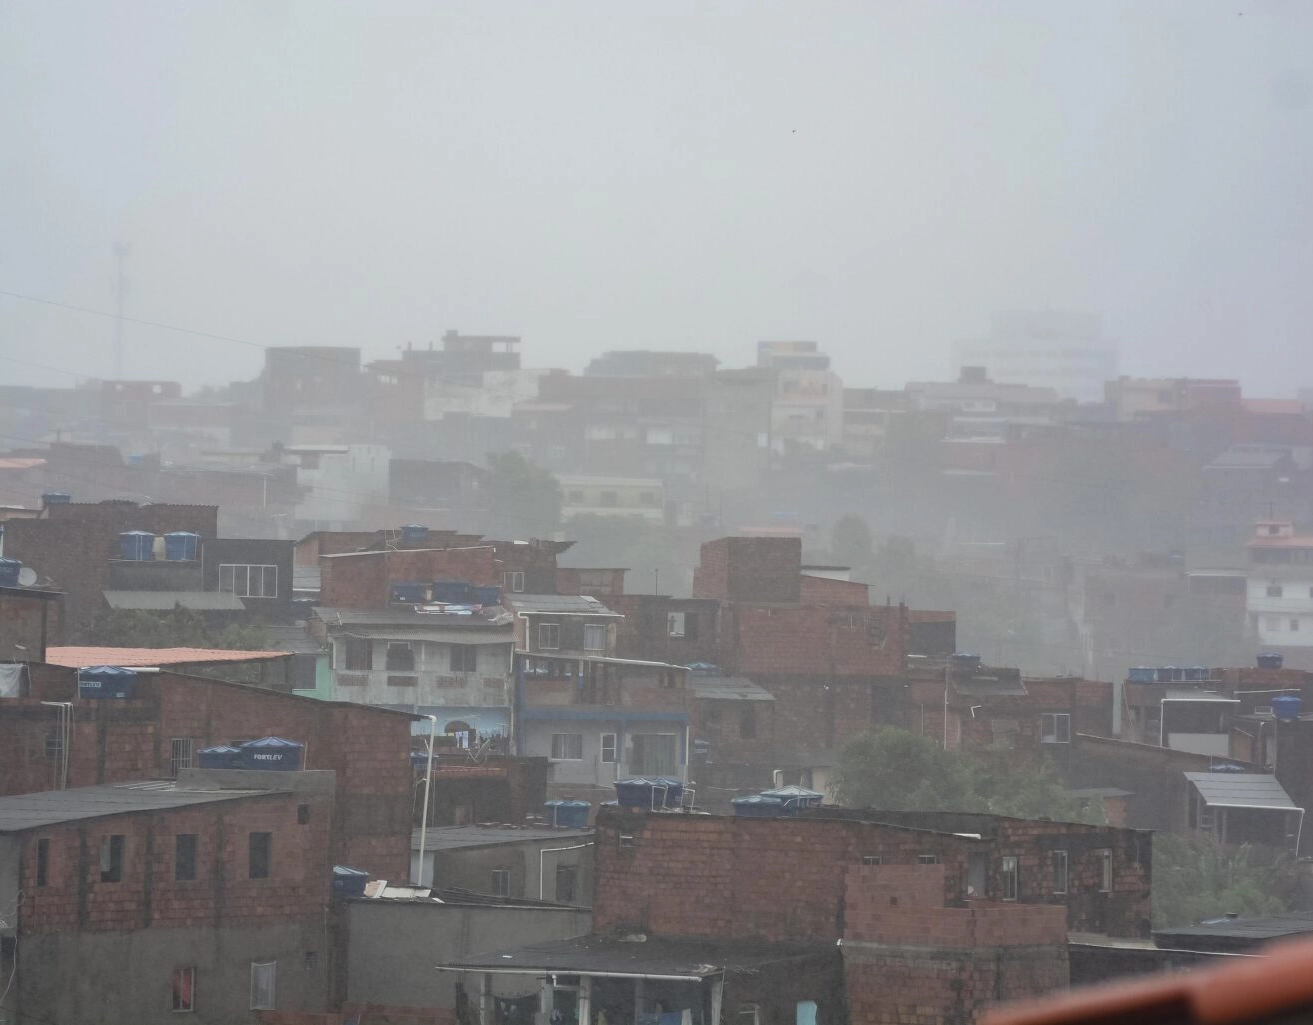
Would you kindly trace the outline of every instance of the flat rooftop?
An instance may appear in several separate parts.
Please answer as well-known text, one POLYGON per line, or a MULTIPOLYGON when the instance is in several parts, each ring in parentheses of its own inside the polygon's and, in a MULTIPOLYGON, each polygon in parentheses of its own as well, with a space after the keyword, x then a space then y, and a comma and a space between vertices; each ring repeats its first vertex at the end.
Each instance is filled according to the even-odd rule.
MULTIPOLYGON (((593 829, 556 828, 545 826, 522 827, 506 825, 467 825, 429 828, 426 833, 425 849, 435 851, 480 847, 511 843, 537 842, 555 840, 580 842, 593 836, 593 829)), ((414 830, 412 836, 412 850, 419 850, 420 830, 414 830)))
POLYGON ((155 812, 185 807, 267 795, 278 791, 201 789, 180 787, 175 780, 162 780, 75 788, 64 790, 0 797, 0 833, 12 833, 94 818, 131 813, 155 812))

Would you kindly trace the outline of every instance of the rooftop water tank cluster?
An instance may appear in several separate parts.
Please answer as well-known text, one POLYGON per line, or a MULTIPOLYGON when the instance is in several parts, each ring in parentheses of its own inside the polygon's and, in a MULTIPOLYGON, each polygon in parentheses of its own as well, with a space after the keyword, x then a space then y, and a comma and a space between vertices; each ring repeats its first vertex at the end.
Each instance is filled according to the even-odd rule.
POLYGON ((793 785, 764 791, 755 795, 733 799, 731 803, 734 814, 741 817, 777 817, 793 815, 804 809, 817 807, 823 802, 823 793, 793 785))
POLYGON ((545 804, 546 817, 549 825, 577 829, 587 828, 591 809, 591 802, 578 800, 549 800, 545 804))
POLYGON ((1257 656, 1257 665, 1259 668, 1272 669, 1282 669, 1284 660, 1280 653, 1262 653, 1257 656))
POLYGON ((665 777, 634 777, 614 782, 619 807, 653 810, 675 810, 681 807, 685 785, 681 781, 665 777))
POLYGON ((238 744, 214 746, 202 749, 198 753, 200 769, 229 769, 275 771, 299 771, 302 767, 304 752, 304 744, 282 738, 271 736, 238 744))
POLYGON ((20 561, 7 558, 0 558, 0 586, 7 587, 15 587, 19 585, 19 575, 23 566, 20 561))
POLYGON ((79 697, 83 699, 109 699, 126 700, 134 697, 138 674, 132 669, 110 666, 94 666, 80 669, 78 673, 78 687, 79 697))
POLYGON ((1281 695, 1273 698, 1271 704, 1273 715, 1278 721, 1291 722, 1298 720, 1302 711, 1302 698, 1296 695, 1281 695))

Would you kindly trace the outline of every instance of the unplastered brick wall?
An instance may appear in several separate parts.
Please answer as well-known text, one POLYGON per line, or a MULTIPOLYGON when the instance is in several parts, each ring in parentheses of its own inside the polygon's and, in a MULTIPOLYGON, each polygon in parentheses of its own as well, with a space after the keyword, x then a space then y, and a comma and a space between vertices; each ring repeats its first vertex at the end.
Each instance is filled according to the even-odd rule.
POLYGON ((750 676, 757 674, 860 675, 898 675, 904 670, 906 643, 906 608, 901 606, 757 605, 739 603, 722 608, 720 620, 720 665, 730 671, 750 676))
POLYGON ((75 503, 49 506, 41 518, 14 520, 5 523, 5 556, 22 561, 53 581, 53 588, 64 592, 66 631, 69 640, 76 640, 101 606, 101 592, 108 584, 109 560, 119 558, 118 534, 139 529, 159 535, 170 531, 190 531, 208 539, 217 536, 217 507, 155 503, 139 506, 133 502, 106 502, 102 503, 75 503))
POLYGON ((21 904, 20 929, 29 935, 74 930, 113 931, 162 926, 247 924, 322 913, 329 903, 332 862, 327 854, 332 815, 331 797, 312 794, 274 793, 181 808, 102 817, 31 831, 24 835, 20 870, 21 904), (271 833, 271 853, 267 878, 250 879, 250 833, 271 833), (176 880, 176 838, 183 833, 196 836, 195 880, 176 880), (102 843, 114 835, 122 838, 121 879, 112 881, 102 879, 102 843), (48 844, 46 885, 40 885, 36 876, 37 846, 42 839, 48 844))
POLYGON ((999 1001, 1037 995, 1065 987, 1068 981, 1066 917, 1063 908, 970 902, 965 907, 944 907, 938 898, 943 890, 943 865, 847 866, 844 951, 845 981, 851 1021, 932 1025, 971 1021, 984 1008, 999 1001))
POLYGON ((693 597, 755 602, 798 602, 800 598, 801 539, 797 538, 726 537, 702 544, 699 564, 694 573, 693 597))
POLYGON ((387 608, 391 598, 391 585, 398 582, 431 582, 435 580, 460 580, 479 586, 499 586, 502 582, 502 573, 494 558, 494 548, 490 545, 449 549, 402 549, 324 556, 320 558, 321 581, 320 604, 327 608, 370 609, 387 608))

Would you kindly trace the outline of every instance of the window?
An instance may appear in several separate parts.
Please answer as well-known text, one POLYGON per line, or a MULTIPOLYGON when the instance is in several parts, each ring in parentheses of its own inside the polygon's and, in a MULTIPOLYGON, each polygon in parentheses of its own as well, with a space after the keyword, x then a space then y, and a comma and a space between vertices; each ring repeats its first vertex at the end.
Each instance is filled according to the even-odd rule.
POLYGON ((450 647, 450 668, 452 672, 477 672, 477 645, 453 644, 450 647))
POLYGON ((1017 900, 1018 884, 1018 859, 1014 856, 1001 857, 1001 864, 1000 868, 1002 885, 1002 891, 1001 898, 1006 901, 1013 901, 1017 900))
POLYGON ((317 951, 305 951, 303 954, 303 968, 307 971, 312 971, 317 969, 318 963, 318 955, 317 951))
POLYGON ((1055 850, 1050 853, 1053 876, 1053 882, 1052 893, 1057 894, 1066 894, 1068 890, 1068 854, 1066 850, 1055 850))
POLYGON ((1042 713, 1041 718, 1041 742, 1048 744, 1065 744, 1070 743, 1070 721, 1071 717, 1069 713, 1042 713))
POLYGON ((685 636, 685 624, 686 618, 684 612, 672 612, 668 614, 668 636, 681 638, 685 636))
POLYGON ((614 733, 602 733, 600 739, 600 761, 603 763, 616 763, 616 757, 617 735, 614 733))
POLYGON ((219 568, 219 591, 232 593, 239 597, 266 597, 270 598, 278 596, 277 565, 221 564, 219 568))
POLYGON ((572 865, 560 865, 556 868, 555 899, 558 903, 573 903, 576 898, 577 867, 572 865))
POLYGON ((920 854, 918 857, 918 864, 938 864, 938 856, 935 854, 920 854))
POLYGON ((493 869, 491 875, 491 894, 498 896, 511 896, 510 881, 510 871, 506 869, 493 869))
POLYGON ((584 624, 584 650, 589 651, 596 651, 600 652, 606 650, 606 642, 607 626, 598 624, 584 624))
POLYGON ((1281 598, 1283 595, 1283 589, 1281 585, 1271 584, 1266 587, 1266 596, 1272 598, 1281 598))
POLYGON ((622 851, 627 850, 633 850, 635 847, 635 835, 620 833, 617 838, 618 844, 618 849, 622 851))
POLYGON ((877 866, 882 864, 882 857, 879 855, 866 854, 861 856, 861 865, 877 866))
POLYGON ((524 571, 506 571, 503 576, 503 588, 514 593, 523 593, 525 588, 524 571))
POLYGON ((175 881, 194 881, 196 877, 196 869, 198 838, 197 834, 178 834, 175 839, 175 881))
POLYGON ((795 1017, 795 1025, 817 1025, 817 1002, 809 1000, 805 1000, 796 1002, 795 1017))
POLYGON ((194 1012, 194 995, 195 967, 176 968, 172 974, 172 1010, 176 1012, 194 1012))
POLYGON ((385 669, 389 671, 413 671, 415 666, 414 650, 409 642, 388 642, 386 653, 385 669))
POLYGON ((569 760, 582 760, 582 734, 574 733, 567 734, 553 734, 551 745, 551 759, 560 761, 569 760))
POLYGON ((44 740, 44 748, 45 756, 50 759, 56 759, 60 758, 63 752, 63 737, 59 730, 50 730, 45 733, 44 740))
POLYGON ((176 779, 181 769, 188 769, 192 767, 193 741, 188 738, 172 738, 171 743, 171 776, 176 779))
POLYGON ((270 871, 272 838, 272 834, 268 832, 253 832, 249 834, 248 853, 248 878, 253 879, 261 879, 268 878, 270 871))
POLYGON ((1289 628, 1291 632, 1298 632, 1300 628, 1300 620, 1297 618, 1291 618, 1289 621, 1289 628))
POLYGON ((545 650, 558 650, 560 646, 559 636, 560 629, 558 624, 550 623, 540 623, 538 627, 538 648, 545 650))
POLYGON ((353 637, 347 637, 344 641, 344 668, 348 670, 365 671, 372 670, 372 655, 373 649, 371 640, 367 638, 353 637))
POLYGON ((677 737, 673 734, 634 734, 633 739, 633 754, 630 765, 630 771, 639 775, 650 775, 673 776, 679 772, 677 737))
POLYGON ((271 1010, 275 1008, 276 962, 252 962, 250 980, 250 1010, 271 1010))
POLYGON ((307 804, 298 804, 297 809, 297 824, 302 825, 309 824, 311 817, 310 806, 307 804))
POLYGON ((735 1025, 760 1025, 759 1009, 759 1005, 752 1003, 739 1005, 737 1012, 735 1025))
POLYGON ((49 839, 42 838, 37 840, 36 853, 36 885, 41 888, 48 884, 49 861, 49 839))
POLYGON ((755 739, 757 735, 756 708, 749 706, 740 709, 739 722, 739 739, 755 739))
POLYGON ((123 835, 108 835, 101 838, 100 853, 100 882, 120 882, 123 876, 124 846, 125 839, 123 835))
POLYGON ((1112 853, 1110 849, 1103 849, 1095 852, 1099 867, 1100 875, 1099 892, 1111 893, 1113 886, 1113 876, 1112 853))

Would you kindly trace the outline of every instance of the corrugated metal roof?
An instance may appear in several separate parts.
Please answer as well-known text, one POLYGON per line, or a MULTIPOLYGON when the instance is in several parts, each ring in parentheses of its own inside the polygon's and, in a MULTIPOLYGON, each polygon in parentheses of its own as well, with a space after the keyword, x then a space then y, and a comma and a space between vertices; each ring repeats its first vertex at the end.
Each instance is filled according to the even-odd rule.
POLYGON ((72 668, 106 665, 122 667, 166 666, 209 662, 224 663, 291 657, 287 651, 198 649, 194 648, 157 648, 81 647, 47 647, 46 663, 72 668))
MULTIPOLYGON (((467 825, 463 826, 431 827, 426 831, 425 850, 447 850, 512 843, 520 843, 559 840, 578 842, 594 835, 591 829, 569 829, 546 827, 524 827, 467 825)), ((420 835, 420 830, 413 830, 411 850, 418 850, 420 835)))
POLYGON ((833 950, 833 945, 816 944, 808 945, 772 944, 748 941, 689 940, 650 938, 640 942, 585 936, 579 938, 487 952, 448 961, 439 967, 466 970, 481 970, 505 973, 542 974, 546 973, 660 977, 695 981, 721 974, 758 974, 766 965, 779 964, 833 950))
POLYGON ((1155 930, 1155 936, 1190 937, 1194 938, 1217 937, 1262 940, 1313 932, 1313 912, 1294 912, 1265 918, 1243 919, 1222 919, 1203 923, 1197 926, 1178 927, 1155 930))
POLYGON ((127 784, 105 785, 0 797, 0 833, 17 832, 67 822, 119 814, 157 811, 261 795, 270 792, 257 790, 200 790, 180 789, 172 780, 127 784))
POLYGON ((1192 784, 1209 807, 1270 809, 1300 811, 1274 776, 1254 773, 1221 773, 1185 772, 1184 776, 1192 784))
POLYGON ((102 593, 110 608, 167 611, 180 604, 183 608, 201 611, 245 611, 245 605, 237 596, 229 592, 183 591, 137 591, 107 590, 102 593))
POLYGON ((502 602, 517 612, 523 613, 566 614, 580 614, 622 617, 594 597, 586 595, 535 595, 517 594, 505 594, 502 602))
POLYGON ((726 700, 775 701, 774 697, 764 688, 747 678, 728 676, 722 677, 700 676, 690 674, 687 686, 696 698, 704 700, 726 700))
POLYGON ((1199 703, 1215 703, 1240 704, 1239 699, 1229 698, 1219 693, 1191 688, 1169 688, 1164 689, 1162 700, 1198 702, 1199 703))

